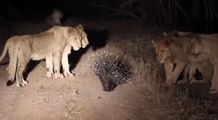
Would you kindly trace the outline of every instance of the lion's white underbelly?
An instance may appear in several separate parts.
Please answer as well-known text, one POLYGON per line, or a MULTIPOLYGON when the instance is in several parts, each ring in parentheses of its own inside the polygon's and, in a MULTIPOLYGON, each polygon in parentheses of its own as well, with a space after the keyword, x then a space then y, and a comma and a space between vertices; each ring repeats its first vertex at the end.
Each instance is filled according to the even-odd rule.
POLYGON ((45 59, 46 55, 44 54, 40 54, 34 53, 33 55, 32 53, 31 59, 34 60, 40 60, 45 59))

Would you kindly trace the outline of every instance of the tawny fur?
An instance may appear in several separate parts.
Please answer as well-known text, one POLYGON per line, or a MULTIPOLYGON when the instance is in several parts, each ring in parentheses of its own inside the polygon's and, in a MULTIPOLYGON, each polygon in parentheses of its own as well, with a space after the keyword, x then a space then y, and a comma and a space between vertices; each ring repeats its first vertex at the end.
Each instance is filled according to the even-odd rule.
POLYGON ((201 81, 207 81, 205 80, 211 79, 211 71, 214 69, 205 70, 204 68, 208 67, 211 68, 213 68, 212 67, 211 63, 207 60, 199 61, 191 61, 188 59, 187 50, 188 45, 190 41, 193 36, 188 34, 189 35, 184 34, 186 35, 179 36, 175 36, 171 35, 172 36, 167 36, 161 40, 153 40, 152 42, 155 48, 156 53, 157 55, 157 59, 160 63, 164 63, 165 72, 166 78, 166 83, 169 85, 176 83, 179 76, 183 71, 184 73, 184 79, 192 82, 196 82, 194 78, 193 77, 196 70, 197 69, 203 74, 204 78, 205 79, 201 81), (187 74, 189 74, 189 78, 187 78, 187 74))
POLYGON ((8 68, 7 69, 9 75, 9 79, 14 81, 17 80, 17 86, 24 86, 28 83, 23 79, 23 73, 26 67, 27 63, 31 60, 40 60, 45 59, 46 61, 47 77, 51 77, 53 76, 56 78, 61 78, 64 76, 60 74, 60 65, 62 64, 63 68, 63 72, 65 76, 69 75, 71 74, 69 70, 69 63, 67 58, 69 53, 71 52, 71 47, 76 51, 87 46, 89 42, 82 26, 83 25, 79 25, 75 28, 71 27, 67 27, 55 26, 44 32, 37 34, 18 36, 11 37, 6 43, 2 54, 0 58, 0 62, 3 59, 7 52, 8 50, 9 55, 9 59, 10 59, 8 68))
POLYGON ((217 54, 218 48, 217 49, 218 43, 218 34, 212 34, 206 35, 202 34, 198 34, 196 39, 192 39, 190 42, 188 50, 188 53, 190 53, 189 59, 193 61, 200 61, 205 59, 209 59, 212 64, 213 64, 214 70, 213 74, 212 83, 210 90, 210 93, 213 94, 217 93, 218 91, 218 58, 217 54))

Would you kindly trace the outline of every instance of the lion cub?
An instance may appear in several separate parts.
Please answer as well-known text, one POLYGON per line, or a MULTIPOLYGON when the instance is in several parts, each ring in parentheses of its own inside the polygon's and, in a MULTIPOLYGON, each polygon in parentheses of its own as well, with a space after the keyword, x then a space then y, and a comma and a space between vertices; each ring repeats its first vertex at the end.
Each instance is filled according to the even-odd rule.
POLYGON ((188 50, 187 50, 189 54, 190 54, 189 59, 193 61, 201 61, 207 59, 211 60, 209 61, 213 64, 214 72, 213 70, 212 84, 210 88, 210 93, 213 94, 217 93, 218 91, 218 58, 217 54, 218 48, 218 34, 211 34, 207 35, 203 34, 197 34, 195 38, 196 39, 191 39, 188 50))
POLYGON ((165 72, 166 78, 166 83, 169 85, 176 83, 181 73, 183 73, 183 75, 184 79, 189 81, 189 82, 193 83, 197 82, 195 78, 194 77, 196 70, 199 70, 201 74, 202 72, 203 78, 202 82, 205 81, 210 80, 212 76, 212 71, 213 71, 211 63, 207 60, 195 61, 190 61, 188 58, 187 52, 188 46, 193 36, 188 33, 179 33, 176 36, 171 33, 170 34, 172 35, 165 35, 164 39, 158 40, 152 40, 152 42, 155 48, 155 51, 157 55, 157 59, 160 63, 164 63, 165 72), (205 68, 209 68, 210 69, 205 69, 205 68), (189 73, 189 78, 188 76, 189 73))
POLYGON ((71 46, 75 52, 76 51, 87 46, 89 44, 86 33, 85 34, 84 29, 82 25, 78 25, 77 27, 73 28, 74 27, 64 26, 66 27, 60 26, 54 26, 46 31, 38 34, 25 35, 21 36, 16 36, 9 38, 5 45, 2 55, 0 57, 0 61, 2 61, 8 50, 9 56, 9 66, 7 67, 8 75, 9 79, 13 81, 12 83, 8 82, 8 85, 10 85, 17 81, 17 86, 24 86, 28 83, 24 80, 23 75, 23 73, 27 65, 30 60, 40 60, 45 59, 46 61, 47 77, 48 77, 62 78, 63 76, 60 72, 60 67, 62 63, 64 76, 70 75, 68 57, 68 55, 71 51, 71 46))

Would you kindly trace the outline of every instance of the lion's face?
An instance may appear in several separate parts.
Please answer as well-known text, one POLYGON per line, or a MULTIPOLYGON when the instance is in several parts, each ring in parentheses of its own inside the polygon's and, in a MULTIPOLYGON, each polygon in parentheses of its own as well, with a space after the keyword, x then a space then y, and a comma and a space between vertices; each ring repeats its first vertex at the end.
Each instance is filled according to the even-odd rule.
POLYGON ((200 44, 200 40, 196 39, 191 39, 191 40, 188 46, 187 50, 187 54, 195 55, 201 52, 202 49, 200 44))
POLYGON ((76 27, 76 29, 79 33, 81 36, 81 40, 82 48, 85 48, 89 43, 87 36, 87 33, 86 35, 84 27, 80 24, 76 27))
POLYGON ((76 51, 78 50, 82 47, 81 42, 81 36, 77 35, 70 35, 69 40, 70 45, 74 48, 72 49, 76 51))
POLYGON ((161 63, 165 63, 165 62, 167 59, 171 54, 169 41, 165 40, 159 40, 157 41, 153 40, 152 42, 155 48, 155 50, 157 57, 157 61, 159 61, 161 63))
POLYGON ((85 48, 89 43, 87 36, 87 35, 84 31, 80 31, 81 35, 81 40, 82 48, 85 48))
POLYGON ((68 41, 71 46, 72 46, 75 51, 79 50, 81 47, 84 48, 89 44, 88 40, 87 35, 84 30, 82 26, 80 25, 79 25, 74 29, 75 28, 70 28, 68 31, 68 41))

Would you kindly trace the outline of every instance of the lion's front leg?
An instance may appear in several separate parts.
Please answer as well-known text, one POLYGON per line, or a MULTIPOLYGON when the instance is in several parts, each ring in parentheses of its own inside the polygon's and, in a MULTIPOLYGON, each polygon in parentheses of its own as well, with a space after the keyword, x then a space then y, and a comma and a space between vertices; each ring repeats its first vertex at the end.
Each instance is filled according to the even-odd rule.
POLYGON ((54 77, 58 79, 60 78, 63 79, 63 76, 60 72, 61 58, 61 52, 55 52, 53 57, 54 67, 54 77))
POLYGON ((46 63, 46 76, 47 78, 51 78, 54 77, 53 68, 53 57, 51 53, 50 55, 45 58, 46 60, 45 59, 46 63))
POLYGON ((193 78, 197 68, 196 65, 196 63, 190 63, 191 67, 190 65, 189 73, 189 77, 188 80, 191 80, 195 78, 193 78))
POLYGON ((171 75, 171 82, 172 84, 176 83, 179 76, 182 72, 186 66, 188 64, 184 63, 178 63, 180 64, 177 63, 174 70, 171 75))
MULTIPOLYGON (((189 79, 190 81, 193 77, 195 69, 195 65, 192 63, 188 63, 181 72, 180 74, 179 72, 178 78, 182 72, 183 70, 183 74, 181 75, 183 75, 183 79, 178 81, 177 83, 180 84, 184 84, 189 82, 189 79)), ((176 82, 178 79, 177 77, 177 79, 176 82)))
POLYGON ((69 71, 70 67, 69 66, 68 55, 69 55, 71 51, 71 47, 72 46, 69 45, 65 46, 62 56, 61 62, 62 64, 63 69, 63 73, 65 77, 68 76, 72 76, 75 74, 73 74, 69 71))
POLYGON ((166 62, 164 65, 165 70, 166 82, 167 85, 171 85, 171 76, 173 68, 173 64, 169 62, 166 62))

